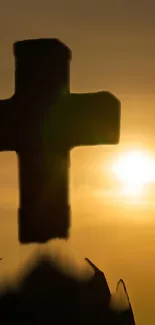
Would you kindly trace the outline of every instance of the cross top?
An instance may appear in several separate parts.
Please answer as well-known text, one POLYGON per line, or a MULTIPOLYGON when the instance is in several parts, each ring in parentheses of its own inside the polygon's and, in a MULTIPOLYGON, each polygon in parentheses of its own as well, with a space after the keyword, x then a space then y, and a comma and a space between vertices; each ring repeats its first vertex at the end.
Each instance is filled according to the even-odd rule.
POLYGON ((15 88, 17 94, 18 92, 22 96, 35 96, 35 99, 37 99, 35 91, 38 91, 38 98, 42 97, 45 101, 45 96, 42 95, 44 90, 47 98, 50 93, 50 104, 51 102, 51 94, 52 96, 57 92, 61 92, 64 88, 69 92, 69 69, 71 57, 71 52, 69 48, 63 43, 56 39, 37 39, 33 40, 18 41, 14 45, 14 52, 16 60, 15 88))

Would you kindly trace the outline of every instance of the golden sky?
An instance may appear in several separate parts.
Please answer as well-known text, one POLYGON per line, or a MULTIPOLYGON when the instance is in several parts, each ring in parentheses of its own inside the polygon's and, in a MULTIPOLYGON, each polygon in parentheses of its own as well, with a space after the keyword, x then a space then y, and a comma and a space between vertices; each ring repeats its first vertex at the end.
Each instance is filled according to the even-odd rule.
MULTIPOLYGON (((116 204, 116 199, 114 193, 111 189, 113 182, 111 174, 106 168, 119 152, 135 147, 150 150, 154 153, 154 144, 155 94, 154 90, 155 80, 155 47, 154 38, 155 22, 154 18, 155 2, 150 0, 137 1, 109 0, 85 0, 81 1, 69 0, 43 0, 24 1, 18 0, 1 0, 0 7, 1 16, 0 27, 0 99, 9 98, 14 93, 14 60, 12 48, 13 42, 27 38, 46 37, 57 37, 72 49, 71 75, 71 92, 89 92, 107 90, 115 94, 120 100, 122 104, 122 115, 121 140, 119 146, 74 149, 72 153, 71 186, 73 228, 71 239, 71 245, 79 256, 82 252, 95 262, 105 271, 111 287, 114 288, 119 277, 123 277, 126 282, 138 325, 155 323, 154 301, 155 283, 155 271, 154 259, 155 253, 155 224, 154 220, 155 210, 153 204, 146 207, 121 204, 116 204), (94 195, 92 200, 92 191, 94 195)), ((12 272, 33 248, 27 247, 20 247, 17 238, 18 177, 16 155, 12 153, 0 153, 0 254, 5 257, 1 268, 3 273, 12 272)))

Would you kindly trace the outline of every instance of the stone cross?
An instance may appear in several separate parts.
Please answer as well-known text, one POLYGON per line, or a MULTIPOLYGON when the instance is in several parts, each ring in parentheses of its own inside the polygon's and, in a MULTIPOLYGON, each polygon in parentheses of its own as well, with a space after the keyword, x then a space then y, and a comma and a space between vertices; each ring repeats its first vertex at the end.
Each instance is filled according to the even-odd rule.
POLYGON ((10 99, 0 100, 0 151, 14 151, 17 153, 19 170, 19 197, 20 205, 18 213, 19 242, 26 243, 38 242, 42 243, 54 238, 68 238, 70 226, 70 209, 68 199, 68 178, 70 150, 76 146, 88 146, 106 144, 116 144, 119 142, 120 128, 120 102, 115 96, 108 92, 103 92, 78 94, 70 93, 69 84, 69 68, 71 57, 71 52, 68 47, 56 39, 34 39, 30 40, 19 41, 14 44, 15 66, 15 93, 10 99))

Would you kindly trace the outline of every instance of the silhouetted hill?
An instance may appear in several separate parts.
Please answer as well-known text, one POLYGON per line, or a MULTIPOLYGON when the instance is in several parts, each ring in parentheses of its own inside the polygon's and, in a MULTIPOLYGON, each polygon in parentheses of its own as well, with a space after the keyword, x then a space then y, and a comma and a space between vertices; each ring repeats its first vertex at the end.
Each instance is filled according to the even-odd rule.
POLYGON ((1 297, 0 304, 0 311, 2 324, 9 324, 8 322, 19 324, 62 324, 67 322, 67 324, 90 324, 135 325, 132 312, 132 309, 115 311, 110 308, 110 304, 111 294, 107 282, 103 273, 87 259, 86 260, 91 265, 95 272, 95 275, 88 279, 80 280, 74 278, 62 272, 49 258, 44 256, 40 259, 30 268, 28 268, 16 289, 7 290, 1 297))

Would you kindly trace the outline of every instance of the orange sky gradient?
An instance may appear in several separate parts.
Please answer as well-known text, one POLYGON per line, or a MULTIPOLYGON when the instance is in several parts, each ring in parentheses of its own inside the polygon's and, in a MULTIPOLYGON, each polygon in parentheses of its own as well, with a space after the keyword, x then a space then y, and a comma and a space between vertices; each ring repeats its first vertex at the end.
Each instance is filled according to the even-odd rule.
MULTIPOLYGON (((155 186, 151 185, 149 197, 139 204, 131 204, 130 198, 126 202, 122 199, 118 198, 119 184, 111 173, 110 164, 121 152, 135 148, 150 151, 153 155, 155 151, 155 47, 154 37, 155 23, 154 17, 155 2, 149 0, 137 1, 109 0, 57 1, 43 0, 24 1, 16 0, 2 0, 0 6, 1 17, 0 28, 0 99, 9 98, 14 92, 14 61, 12 45, 15 41, 28 38, 47 37, 57 37, 72 49, 71 76, 71 92, 90 92, 104 90, 108 90, 118 97, 121 102, 122 108, 121 139, 119 146, 104 146, 89 148, 76 148, 71 153, 71 166, 70 177, 71 181, 72 225, 70 244, 77 256, 88 257, 104 271, 110 284, 110 288, 114 289, 120 277, 125 280, 135 315, 136 325, 155 324, 154 300, 155 296, 155 208, 154 204, 155 186)), ((4 256, 0 266, 0 274, 12 274, 33 250, 34 246, 29 247, 20 246, 17 237, 18 179, 17 161, 15 153, 0 153, 0 256, 4 256)))

